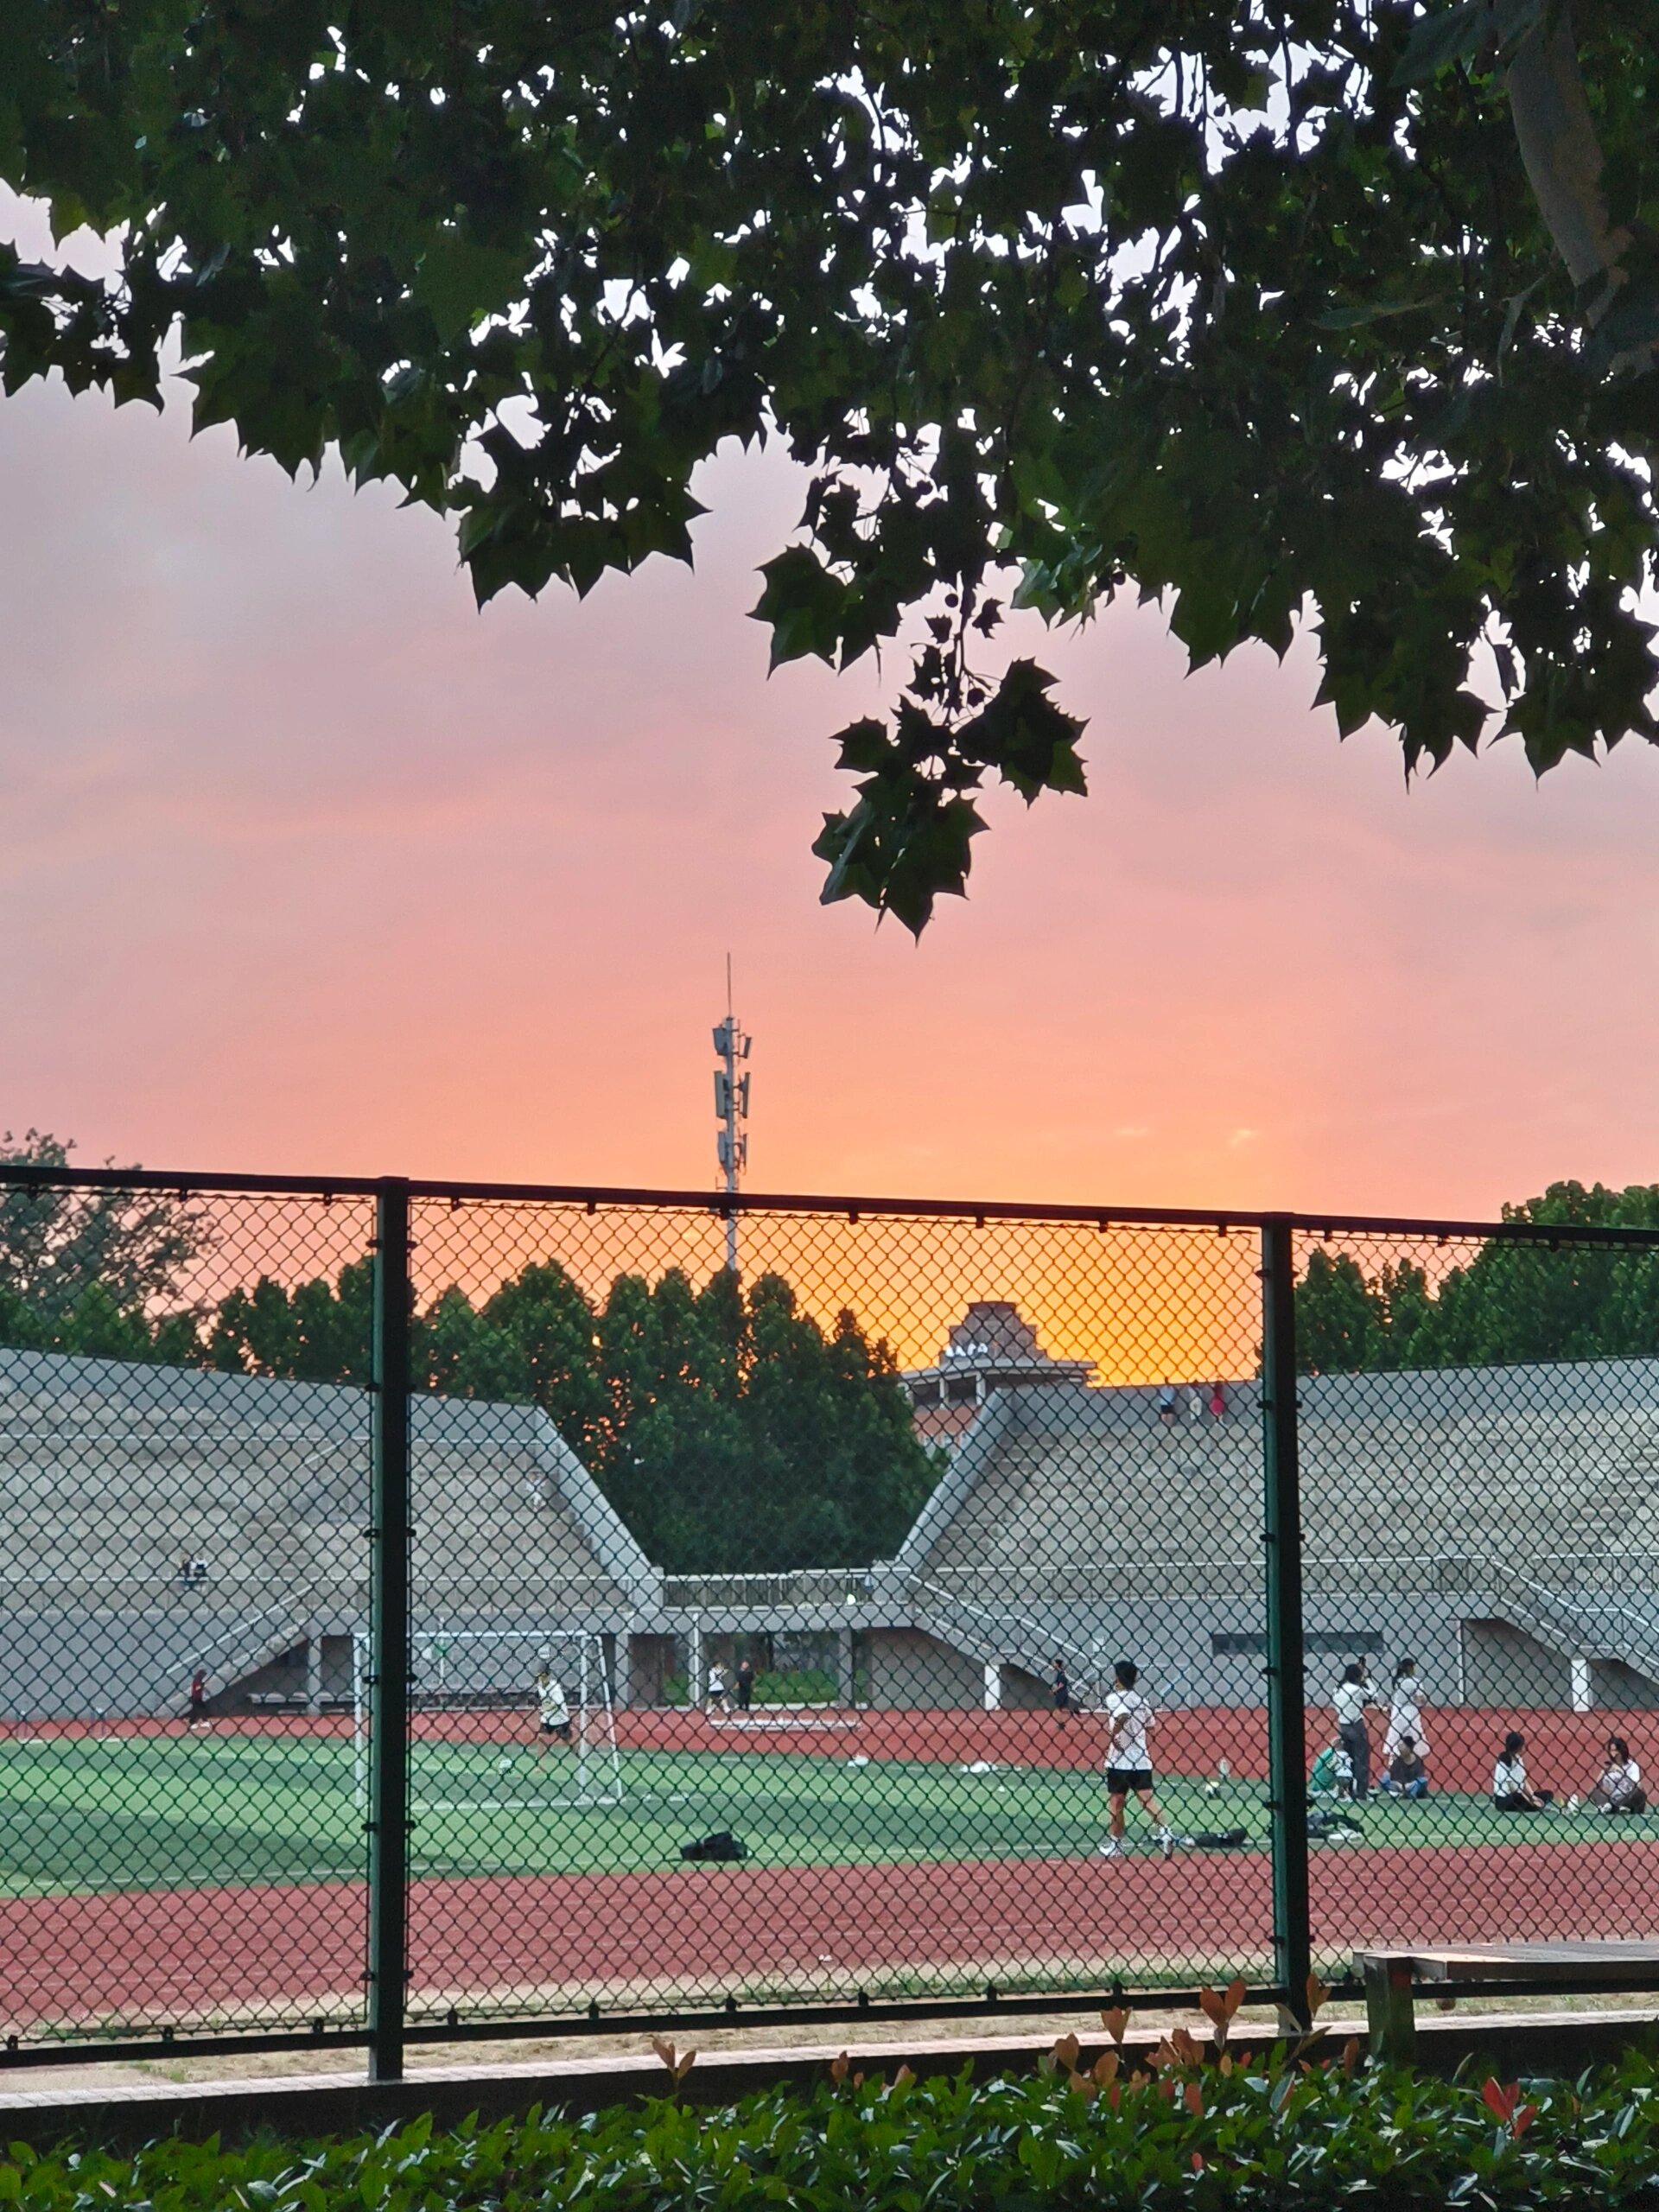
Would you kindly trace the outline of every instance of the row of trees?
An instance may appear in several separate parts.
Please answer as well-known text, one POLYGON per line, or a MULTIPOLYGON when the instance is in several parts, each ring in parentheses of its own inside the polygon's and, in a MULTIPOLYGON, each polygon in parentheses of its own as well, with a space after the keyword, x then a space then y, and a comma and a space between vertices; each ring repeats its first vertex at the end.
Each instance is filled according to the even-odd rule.
POLYGON ((1314 1248, 1297 1291, 1298 1346, 1304 1372, 1329 1373, 1659 1354, 1659 1249, 1602 1246, 1574 1240, 1574 1230, 1611 1227, 1659 1229, 1659 1185, 1633 1185, 1619 1191, 1564 1181, 1550 1185, 1541 1197, 1504 1209, 1504 1219, 1560 1229, 1560 1243, 1488 1239, 1468 1262, 1434 1275, 1409 1259, 1385 1260, 1370 1268, 1350 1252, 1314 1248))
MULTIPOLYGON (((722 1271, 700 1289, 678 1268, 655 1280, 621 1274, 597 1305, 556 1262, 531 1262, 479 1304, 454 1287, 413 1316, 411 1354, 420 1387, 455 1395, 537 1404, 549 1414, 652 1558, 672 1571, 752 1571, 865 1563, 897 1548, 933 1484, 937 1467, 913 1433, 909 1400, 886 1343, 872 1343, 846 1309, 826 1333, 780 1275, 763 1274, 747 1284, 722 1271)), ((353 1382, 365 1372, 371 1268, 365 1261, 289 1292, 269 1278, 221 1301, 203 1338, 206 1357, 224 1370, 353 1382)))
MULTIPOLYGON (((887 1344, 869 1339, 846 1310, 826 1332, 776 1274, 746 1282, 721 1272, 699 1290, 683 1271, 618 1276, 597 1304, 556 1262, 530 1262, 479 1303, 453 1287, 413 1314, 411 1354, 418 1387, 450 1395, 541 1406, 583 1460, 651 1558, 674 1572, 750 1571, 863 1564, 897 1548, 937 1478, 934 1460, 912 1432, 909 1401, 887 1344)), ((223 1371, 363 1385, 370 1375, 372 1262, 366 1258, 290 1287, 268 1275, 207 1306, 187 1306, 180 1287, 212 1245, 212 1224, 202 1211, 171 1196, 11 1185, 0 1191, 0 1343, 13 1346, 209 1367, 223 1371)), ((20 1143, 6 1136, 0 1158, 63 1166, 69 1148, 32 1130, 20 1143)))

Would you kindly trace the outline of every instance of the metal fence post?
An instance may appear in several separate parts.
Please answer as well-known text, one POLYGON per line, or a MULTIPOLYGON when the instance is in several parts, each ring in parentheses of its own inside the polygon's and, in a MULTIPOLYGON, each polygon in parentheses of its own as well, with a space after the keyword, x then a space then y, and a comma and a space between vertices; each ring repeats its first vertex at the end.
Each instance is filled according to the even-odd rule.
POLYGON ((407 1181, 386 1178, 377 1188, 373 1300, 372 1521, 367 1989, 370 2079, 397 2080, 403 2076, 407 1963, 408 1745, 410 1635, 410 1198, 407 1181))
POLYGON ((1269 1777, 1276 1980, 1286 1988, 1292 2010, 1306 2019, 1311 1950, 1308 1867, 1301 1529, 1293 1234, 1288 1217, 1267 1217, 1262 1222, 1262 1347, 1261 1396, 1263 1426, 1265 1580, 1269 1777))

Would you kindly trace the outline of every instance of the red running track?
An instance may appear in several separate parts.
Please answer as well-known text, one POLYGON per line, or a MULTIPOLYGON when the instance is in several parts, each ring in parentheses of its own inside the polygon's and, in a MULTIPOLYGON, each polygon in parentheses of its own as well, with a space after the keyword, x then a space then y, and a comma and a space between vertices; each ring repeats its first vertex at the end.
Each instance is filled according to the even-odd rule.
MULTIPOLYGON (((1186 1853, 1167 1865, 1149 1858, 790 1869, 691 1866, 667 1872, 418 1882, 410 1897, 414 2002, 474 2007, 492 1993, 534 1992, 541 2010, 575 2011, 594 1992, 613 2002, 690 2004, 734 1987, 786 1986, 806 1996, 845 1996, 859 1980, 904 1969, 955 1984, 1065 1963, 1134 1980, 1160 1965, 1207 1976, 1261 1963, 1271 1937, 1267 1858, 1186 1853)), ((364 1899, 354 1885, 328 1885, 0 1901, 6 2032, 25 2032, 49 2021, 306 2021, 314 2008, 338 2018, 360 1998, 364 1899)), ((1337 1952, 1369 1942, 1659 1936, 1659 1882, 1652 1846, 1636 1839, 1556 1844, 1316 1851, 1312 1871, 1316 1940, 1337 1952)))
MULTIPOLYGON (((630 1709, 615 1715, 621 1747, 762 1756, 774 1752, 843 1760, 855 1751, 872 1758, 954 1764, 984 1758, 1077 1770, 1098 1769, 1104 1762, 1105 1724, 1093 1714, 1058 1717, 1049 1710, 859 1709, 851 1714, 810 1713, 796 1726, 779 1726, 780 1710, 760 1707, 748 1721, 682 1708, 630 1709)), ((1432 1783, 1439 1789, 1485 1794, 1503 1734, 1513 1727, 1525 1733, 1529 1774, 1537 1786, 1583 1795, 1594 1784, 1602 1745, 1611 1732, 1624 1737, 1647 1776, 1659 1777, 1659 1712, 1429 1708, 1424 1713, 1432 1783)), ((1159 1714, 1152 1738, 1155 1764, 1166 1772, 1211 1774, 1223 1758, 1240 1779, 1260 1779, 1266 1774, 1267 1731, 1263 1707, 1172 1708, 1159 1714)), ((513 1743, 531 1740, 533 1716, 526 1710, 423 1715, 414 1724, 416 1740, 513 1743)), ((214 1736, 260 1738, 349 1737, 349 1717, 281 1715, 238 1718, 213 1723, 214 1736)), ((177 1735, 182 1721, 140 1719, 104 1724, 63 1720, 0 1724, 0 1732, 52 1737, 177 1735)), ((1336 1733, 1332 1715, 1310 1706, 1306 1725, 1310 1760, 1336 1733)), ((1375 1764, 1380 1764, 1385 1725, 1380 1713, 1370 1720, 1375 1764)))

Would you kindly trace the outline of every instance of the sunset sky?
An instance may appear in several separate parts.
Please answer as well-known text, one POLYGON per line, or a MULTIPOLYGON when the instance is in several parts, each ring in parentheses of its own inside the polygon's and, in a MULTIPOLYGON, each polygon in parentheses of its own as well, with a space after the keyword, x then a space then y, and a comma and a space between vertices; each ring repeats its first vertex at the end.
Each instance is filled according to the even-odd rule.
POLYGON ((1190 679, 1155 611, 1119 610, 1079 637, 1014 639, 1051 661, 1088 728, 1090 800, 994 804, 966 905, 949 901, 920 944, 856 906, 821 909, 810 838, 842 796, 826 734, 887 696, 880 673, 795 667, 768 680, 753 569, 785 540, 801 488, 779 459, 733 456, 708 472, 696 575, 661 563, 633 580, 475 613, 445 524, 326 477, 298 488, 218 431, 191 443, 182 405, 162 416, 38 386, 0 404, 3 542, 0 918, 10 954, 0 1021, 0 1119, 79 1139, 81 1155, 166 1166, 416 1173, 701 1186, 714 1178, 709 1036, 734 953, 741 1015, 754 1033, 753 1188, 1136 1203, 1485 1212, 1555 1178, 1658 1179, 1659 757, 1632 741, 1602 768, 1575 762, 1535 787, 1513 743, 1408 791, 1384 733, 1338 743, 1305 651, 1281 668, 1259 652, 1190 679))

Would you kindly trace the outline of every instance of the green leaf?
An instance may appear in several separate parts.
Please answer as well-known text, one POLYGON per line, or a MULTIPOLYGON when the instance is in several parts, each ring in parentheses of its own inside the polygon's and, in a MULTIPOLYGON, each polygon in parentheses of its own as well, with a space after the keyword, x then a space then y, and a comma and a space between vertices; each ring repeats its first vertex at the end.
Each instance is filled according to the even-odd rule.
POLYGON ((413 298, 431 315, 441 344, 448 346, 488 315, 502 313, 522 294, 524 269, 518 252, 478 244, 457 230, 445 228, 434 232, 426 245, 412 283, 413 298))
POLYGON ((1427 82, 1446 67, 1473 57, 1491 26, 1491 11, 1487 0, 1461 0, 1454 6, 1432 8, 1414 23, 1391 81, 1397 86, 1409 86, 1427 82))
POLYGON ((832 575, 809 548, 791 547, 760 568, 766 582, 760 600, 751 612, 752 619, 768 623, 772 631, 772 667, 809 654, 834 662, 841 639, 841 626, 849 596, 846 586, 832 575))
POLYGON ((966 759, 994 768, 1030 803, 1045 789, 1084 796, 1088 786, 1076 747, 1085 724, 1058 707, 1049 696, 1056 679, 1028 658, 1011 663, 988 707, 957 731, 957 747, 966 759))

